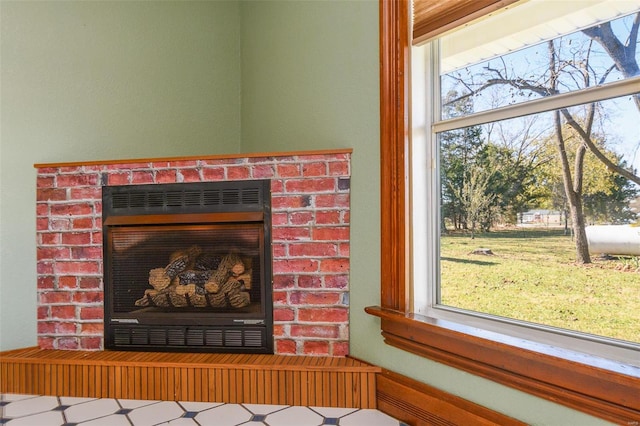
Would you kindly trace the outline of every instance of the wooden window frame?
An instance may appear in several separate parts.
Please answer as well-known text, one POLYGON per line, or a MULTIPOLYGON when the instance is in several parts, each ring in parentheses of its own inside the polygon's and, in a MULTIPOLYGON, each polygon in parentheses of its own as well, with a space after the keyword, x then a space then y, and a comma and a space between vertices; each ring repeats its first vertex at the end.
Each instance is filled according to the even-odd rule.
POLYGON ((364 308, 366 312, 380 318, 382 334, 387 344, 488 379, 606 420, 622 424, 637 424, 640 420, 640 375, 623 373, 628 366, 621 364, 611 369, 611 364, 592 356, 586 363, 584 358, 571 358, 562 351, 538 351, 530 347, 524 348, 518 339, 503 338, 500 342, 488 339, 473 328, 411 313, 408 297, 409 167, 409 139, 410 47, 409 0, 379 0, 380 34, 381 204, 385 206, 381 211, 381 251, 383 259, 381 271, 381 305, 364 308))

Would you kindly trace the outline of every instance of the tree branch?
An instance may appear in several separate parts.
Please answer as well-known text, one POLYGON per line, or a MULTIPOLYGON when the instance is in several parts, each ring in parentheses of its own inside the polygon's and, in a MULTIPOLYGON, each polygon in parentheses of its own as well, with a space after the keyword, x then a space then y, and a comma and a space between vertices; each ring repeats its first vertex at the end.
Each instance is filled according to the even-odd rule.
POLYGON ((566 108, 562 108, 561 112, 567 122, 580 136, 585 144, 589 149, 600 161, 604 163, 607 168, 613 172, 617 173, 635 183, 640 185, 640 178, 631 172, 621 167, 612 161, 600 151, 598 147, 594 144, 592 140, 581 127, 573 118, 566 108))
MULTIPOLYGON (((600 44, 613 60, 618 70, 627 78, 640 75, 640 68, 635 58, 635 54, 637 46, 637 38, 640 25, 640 12, 635 17, 630 33, 629 39, 626 46, 616 36, 612 29, 610 22, 605 23, 589 28, 582 30, 583 33, 600 44)), ((633 99, 640 112, 640 95, 634 95, 633 99)))

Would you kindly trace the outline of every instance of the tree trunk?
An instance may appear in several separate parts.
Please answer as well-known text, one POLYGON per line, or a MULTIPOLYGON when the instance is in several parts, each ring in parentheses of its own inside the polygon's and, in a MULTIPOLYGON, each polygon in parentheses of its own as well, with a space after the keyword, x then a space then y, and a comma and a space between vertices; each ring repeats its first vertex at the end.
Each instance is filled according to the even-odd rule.
POLYGON ((577 149, 576 154, 573 179, 571 174, 566 147, 561 125, 560 112, 556 111, 554 114, 556 136, 556 140, 562 166, 562 170, 563 182, 566 196, 569 206, 575 240, 576 256, 576 262, 583 264, 591 263, 586 236, 585 224, 582 203, 583 158, 587 148, 584 145, 577 149))
POLYGON ((585 223, 581 198, 576 196, 574 202, 570 202, 570 206, 572 226, 575 240, 576 257, 576 261, 581 264, 586 264, 591 263, 590 254, 589 254, 587 237, 586 236, 585 223))

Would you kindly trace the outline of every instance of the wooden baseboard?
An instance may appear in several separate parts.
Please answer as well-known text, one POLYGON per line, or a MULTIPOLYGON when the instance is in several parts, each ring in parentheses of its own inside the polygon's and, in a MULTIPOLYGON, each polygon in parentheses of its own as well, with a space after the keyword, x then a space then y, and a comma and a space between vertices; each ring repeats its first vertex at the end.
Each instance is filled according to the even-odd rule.
POLYGON ((241 403, 359 408, 376 408, 375 377, 382 369, 351 358, 260 355, 174 353, 106 351, 87 352, 81 351, 41 350, 36 347, 10 351, 0 352, 0 392, 79 397, 241 403))
POLYGON ((377 409, 382 411, 412 426, 451 425, 501 425, 506 426, 525 425, 525 423, 486 408, 412 379, 387 370, 383 370, 377 377, 377 409))

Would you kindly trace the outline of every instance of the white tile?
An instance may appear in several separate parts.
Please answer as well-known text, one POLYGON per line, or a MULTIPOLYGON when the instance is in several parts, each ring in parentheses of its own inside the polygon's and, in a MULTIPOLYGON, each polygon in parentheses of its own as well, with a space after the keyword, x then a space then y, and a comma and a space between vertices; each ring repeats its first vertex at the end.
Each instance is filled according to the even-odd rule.
POLYGON ((249 421, 253 415, 239 404, 225 404, 199 413, 195 418, 197 422, 203 426, 234 426, 249 421))
POLYGON ((126 400, 42 396, 18 394, 0 394, 0 401, 7 403, 2 408, 4 418, 10 419, 6 426, 59 426, 65 423, 76 423, 80 426, 234 426, 241 424, 245 426, 316 426, 321 426, 324 418, 340 418, 339 426, 400 426, 398 421, 376 410, 360 410, 353 408, 311 407, 259 404, 231 404, 187 401, 181 402, 168 401, 126 400), (57 410, 60 405, 67 406, 64 412, 57 410))
POLYGON ((0 401, 19 401, 17 400, 32 398, 37 397, 36 395, 26 394, 12 394, 9 393, 5 394, 0 394, 0 401))
POLYGON ((257 404, 241 404, 246 408, 253 414, 264 415, 276 412, 288 407, 288 405, 279 405, 257 404))
POLYGON ((369 409, 363 409, 355 412, 340 419, 340 426, 360 426, 364 425, 371 426, 399 426, 399 421, 377 410, 369 409))
POLYGON ((114 414, 116 415, 111 415, 92 420, 78 424, 78 426, 131 426, 131 424, 125 415, 114 414))
POLYGON ((173 420, 169 422, 158 425, 159 426, 199 426, 194 419, 190 418, 178 418, 180 419, 173 420))
POLYGON ((223 405, 223 403, 201 402, 196 402, 180 401, 179 404, 183 407, 185 411, 194 412, 198 412, 223 405))
POLYGON ((59 403, 57 397, 49 396, 34 396, 36 397, 19 399, 4 406, 4 416, 11 418, 25 416, 33 414, 40 413, 51 410, 54 408, 58 407, 59 403))
POLYGON ((119 399, 118 401, 122 408, 127 409, 133 409, 138 408, 152 404, 154 404, 159 402, 161 401, 149 400, 144 400, 124 399, 119 399))
POLYGON ((74 405, 78 404, 95 400, 97 398, 90 398, 70 397, 59 397, 60 403, 62 405, 74 405))
POLYGON ((8 422, 7 425, 14 426, 59 426, 65 423, 61 411, 49 411, 41 413, 27 416, 13 419, 8 422))
POLYGON ((115 399, 96 399, 96 400, 74 405, 64 410, 66 418, 69 423, 79 423, 95 419, 114 414, 120 410, 121 408, 115 399))
POLYGON ((269 414, 266 418, 266 422, 271 425, 284 426, 317 426, 321 425, 323 421, 323 417, 306 407, 292 406, 272 414, 269 414))
POLYGON ((339 418, 345 416, 354 412, 358 410, 357 408, 344 408, 322 407, 309 407, 314 411, 326 418, 339 418))
POLYGON ((184 410, 179 406, 177 402, 169 401, 147 405, 133 410, 128 415, 134 426, 149 426, 164 422, 168 422, 176 419, 180 417, 184 414, 184 410))

